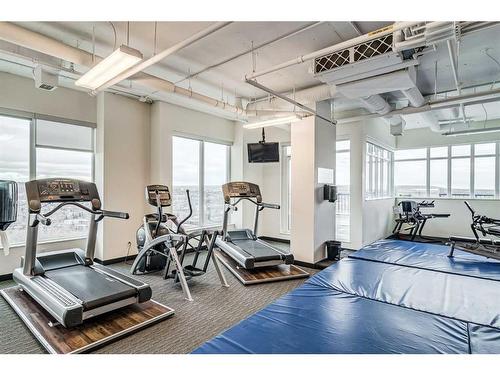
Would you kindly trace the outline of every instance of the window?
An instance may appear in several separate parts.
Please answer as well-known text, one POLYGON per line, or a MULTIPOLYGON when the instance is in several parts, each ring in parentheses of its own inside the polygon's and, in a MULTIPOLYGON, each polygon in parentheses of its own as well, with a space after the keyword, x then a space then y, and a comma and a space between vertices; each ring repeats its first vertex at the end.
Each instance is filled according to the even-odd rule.
POLYGON ((173 161, 172 204, 173 212, 181 219, 188 215, 189 211, 185 190, 189 190, 193 209, 193 215, 186 223, 196 226, 206 226, 221 225, 223 217, 224 205, 221 186, 229 180, 229 146, 222 144, 199 140, 178 136, 173 136, 173 161))
MULTIPOLYGON (((36 152, 36 162, 35 175, 37 179, 59 177, 65 177, 78 179, 86 181, 93 181, 93 128, 37 119, 36 124, 35 148, 36 152)), ((39 226, 39 241, 47 241, 85 237, 88 232, 88 226, 90 222, 90 214, 73 206, 69 205, 64 207, 52 216, 52 224, 48 226, 39 226)), ((48 209, 56 206, 56 204, 47 205, 48 209)))
POLYGON ((395 185, 396 195, 402 197, 441 197, 491 199, 499 196, 497 185, 499 164, 498 143, 488 143, 432 147, 414 150, 398 150, 395 154, 395 185))
POLYGON ((281 146, 281 211, 281 232, 285 234, 289 234, 291 229, 291 152, 291 146, 286 144, 281 146))
POLYGON ((336 215, 336 240, 344 242, 350 242, 350 141, 348 140, 336 142, 336 173, 335 180, 337 188, 336 215))
MULTIPOLYGON (((89 181, 93 181, 93 165, 94 137, 93 127, 87 126, 80 126, 38 118, 23 114, 18 117, 0 115, 0 179, 15 180, 18 184, 19 196, 18 217, 16 222, 8 229, 10 241, 14 245, 19 245, 25 242, 28 213, 24 183, 30 179, 54 177, 71 177, 89 181)), ((79 238, 87 235, 89 219, 89 214, 68 205, 52 216, 52 225, 39 227, 39 241, 43 242, 79 238)))
POLYGON ((374 144, 367 142, 366 145, 366 175, 365 180, 366 184, 365 189, 365 199, 372 199, 387 198, 391 196, 391 189, 390 189, 392 178, 392 152, 374 144))
POLYGON ((496 143, 487 143, 485 144, 478 144, 474 145, 474 174, 473 178, 474 184, 474 198, 495 198, 495 190, 496 176, 495 172, 496 156, 496 143))

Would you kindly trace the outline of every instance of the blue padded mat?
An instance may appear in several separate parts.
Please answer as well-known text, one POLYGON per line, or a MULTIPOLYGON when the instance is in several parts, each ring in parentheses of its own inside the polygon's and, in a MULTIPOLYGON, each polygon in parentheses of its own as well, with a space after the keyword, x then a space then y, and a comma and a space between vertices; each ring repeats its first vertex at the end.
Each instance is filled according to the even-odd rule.
POLYGON ((499 265, 466 253, 461 259, 460 267, 448 261, 446 247, 437 245, 411 243, 391 240, 378 242, 359 251, 360 257, 346 258, 312 277, 303 285, 196 349, 194 353, 447 353, 500 353, 500 300, 497 296, 500 285, 498 273, 493 272, 499 265))
POLYGON ((347 258, 333 266, 328 268, 314 276, 308 283, 382 302, 470 322, 500 329, 500 282, 492 280, 468 277, 423 269, 406 267, 390 264, 347 258))
POLYGON ((448 257, 450 249, 448 246, 433 244, 427 244, 407 241, 395 240, 380 240, 357 251, 348 257, 352 258, 370 260, 386 263, 393 264, 457 274, 500 281, 500 262, 477 255, 461 251, 457 249, 453 258, 448 257))
POLYGON ((467 323, 371 300, 339 292, 332 289, 306 283, 302 286, 204 344, 193 352, 200 354, 245 354, 256 353, 260 354, 341 353, 393 353, 469 353, 467 323))

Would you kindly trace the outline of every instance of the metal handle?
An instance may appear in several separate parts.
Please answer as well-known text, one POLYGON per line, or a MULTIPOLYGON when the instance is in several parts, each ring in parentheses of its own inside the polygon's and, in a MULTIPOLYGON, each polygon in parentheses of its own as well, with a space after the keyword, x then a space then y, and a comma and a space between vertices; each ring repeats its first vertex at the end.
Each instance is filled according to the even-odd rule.
POLYGON ((124 212, 101 210, 102 214, 104 217, 108 217, 120 219, 125 219, 123 220, 129 219, 129 214, 124 212))
POLYGON ((280 209, 280 205, 276 204, 262 203, 260 203, 260 206, 264 208, 279 209, 280 209))

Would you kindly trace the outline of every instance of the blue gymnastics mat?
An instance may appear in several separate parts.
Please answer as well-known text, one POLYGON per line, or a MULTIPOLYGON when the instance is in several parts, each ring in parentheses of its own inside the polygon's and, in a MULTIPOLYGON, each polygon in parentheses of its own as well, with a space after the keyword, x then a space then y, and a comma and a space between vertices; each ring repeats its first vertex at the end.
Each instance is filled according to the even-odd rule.
POLYGON ((370 245, 315 275, 301 286, 196 349, 194 353, 277 354, 328 353, 405 353, 409 354, 456 353, 500 353, 500 300, 497 296, 500 285, 500 264, 483 260, 479 257, 463 256, 459 268, 447 258, 447 248, 443 246, 383 240, 370 245), (468 268, 467 261, 475 265, 468 268))

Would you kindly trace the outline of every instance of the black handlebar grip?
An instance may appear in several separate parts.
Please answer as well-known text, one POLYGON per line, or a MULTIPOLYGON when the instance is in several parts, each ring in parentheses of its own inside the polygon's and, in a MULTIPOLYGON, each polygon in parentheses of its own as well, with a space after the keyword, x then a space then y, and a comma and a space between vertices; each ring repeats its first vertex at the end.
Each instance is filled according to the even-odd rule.
POLYGON ((125 219, 123 220, 129 219, 129 214, 124 212, 120 212, 110 211, 103 210, 103 215, 109 217, 121 219, 125 219))

